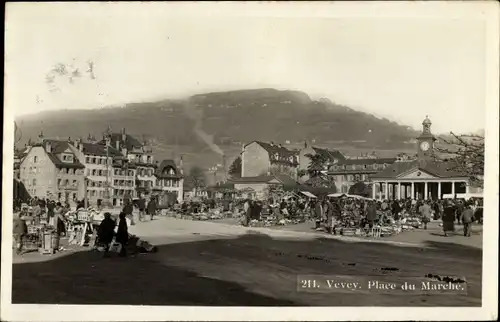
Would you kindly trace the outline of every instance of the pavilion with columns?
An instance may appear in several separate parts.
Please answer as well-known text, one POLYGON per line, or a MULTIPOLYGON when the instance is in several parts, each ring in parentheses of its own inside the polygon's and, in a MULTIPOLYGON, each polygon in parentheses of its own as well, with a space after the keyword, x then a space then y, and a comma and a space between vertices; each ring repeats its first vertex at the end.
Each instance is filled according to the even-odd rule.
POLYGON ((376 199, 376 190, 381 191, 378 195, 379 199, 402 199, 406 198, 419 199, 441 199, 446 195, 450 195, 454 198, 458 194, 465 194, 469 193, 469 177, 454 170, 450 162, 437 160, 434 155, 434 144, 436 139, 431 132, 431 122, 428 117, 422 122, 423 128, 421 135, 417 139, 417 158, 413 160, 405 160, 397 161, 387 168, 371 177, 372 183, 372 198, 376 199), (376 189, 378 185, 380 188, 376 189))

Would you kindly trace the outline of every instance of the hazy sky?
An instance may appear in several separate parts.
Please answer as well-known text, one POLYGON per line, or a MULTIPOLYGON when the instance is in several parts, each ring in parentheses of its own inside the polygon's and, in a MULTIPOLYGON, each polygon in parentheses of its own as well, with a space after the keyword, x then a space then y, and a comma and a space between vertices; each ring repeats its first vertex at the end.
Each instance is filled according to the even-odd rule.
POLYGON ((175 98, 208 91, 269 87, 300 90, 315 98, 326 97, 334 101, 419 128, 426 114, 432 119, 434 132, 473 131, 484 127, 485 110, 486 28, 479 12, 474 15, 457 14, 454 18, 439 18, 431 8, 426 15, 402 16, 374 16, 383 11, 371 10, 364 17, 352 14, 339 4, 321 9, 312 5, 293 8, 283 5, 264 6, 256 4, 241 4, 239 16, 231 16, 231 9, 223 10, 223 6, 168 4, 15 4, 10 3, 7 9, 6 54, 6 108, 14 109, 16 116, 44 110, 93 108, 113 104, 170 97, 175 98), (67 78, 58 78, 59 92, 50 92, 44 77, 56 63, 72 63, 83 72, 87 69, 86 60, 94 61, 95 81, 85 73, 71 85, 67 78))

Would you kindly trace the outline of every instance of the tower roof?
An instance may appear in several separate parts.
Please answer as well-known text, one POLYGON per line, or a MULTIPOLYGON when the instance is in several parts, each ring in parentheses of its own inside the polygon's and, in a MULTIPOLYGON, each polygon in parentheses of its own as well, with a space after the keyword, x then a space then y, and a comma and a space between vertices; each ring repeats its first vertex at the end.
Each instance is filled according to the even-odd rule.
POLYGON ((422 124, 425 125, 431 125, 432 123, 427 114, 426 117, 423 122, 422 124))

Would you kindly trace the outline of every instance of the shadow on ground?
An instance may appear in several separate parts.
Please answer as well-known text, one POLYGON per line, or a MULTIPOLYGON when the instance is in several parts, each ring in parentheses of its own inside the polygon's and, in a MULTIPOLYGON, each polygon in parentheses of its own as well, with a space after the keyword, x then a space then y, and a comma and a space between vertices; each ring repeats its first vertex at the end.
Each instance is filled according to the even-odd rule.
POLYGON ((40 303, 45 304, 186 305, 225 306, 455 306, 481 306, 481 283, 482 249, 444 242, 428 241, 426 247, 404 247, 388 244, 365 242, 347 242, 340 240, 321 238, 310 240, 292 240, 276 239, 264 234, 253 232, 234 239, 220 239, 161 245, 157 254, 138 255, 134 258, 103 258, 101 253, 82 251, 48 261, 14 264, 12 300, 14 304, 40 303), (467 296, 451 295, 416 295, 406 296, 355 294, 300 294, 296 292, 297 274, 378 275, 384 267, 396 268, 392 274, 403 276, 423 276, 428 273, 461 276, 466 276, 469 283, 467 296))

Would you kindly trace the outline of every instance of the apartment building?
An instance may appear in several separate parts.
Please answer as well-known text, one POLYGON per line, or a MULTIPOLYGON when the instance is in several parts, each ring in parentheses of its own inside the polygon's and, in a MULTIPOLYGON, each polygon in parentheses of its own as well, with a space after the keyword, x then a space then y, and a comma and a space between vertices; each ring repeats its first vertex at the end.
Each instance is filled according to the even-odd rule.
POLYGON ((39 142, 27 147, 26 154, 19 164, 19 176, 31 197, 36 196, 40 198, 49 198, 61 201, 81 199, 84 197, 84 166, 76 156, 69 141, 51 140, 45 139, 41 133, 39 142))
POLYGON ((243 147, 241 155, 242 163, 242 177, 254 177, 270 175, 287 175, 296 180, 299 163, 299 158, 298 151, 290 150, 280 145, 274 144, 273 142, 269 143, 254 141, 243 147))
POLYGON ((156 180, 154 189, 160 196, 159 200, 160 204, 166 204, 171 203, 176 200, 182 203, 184 194, 183 189, 183 176, 182 169, 175 164, 174 160, 163 160, 159 165, 156 170, 155 175, 156 180))

